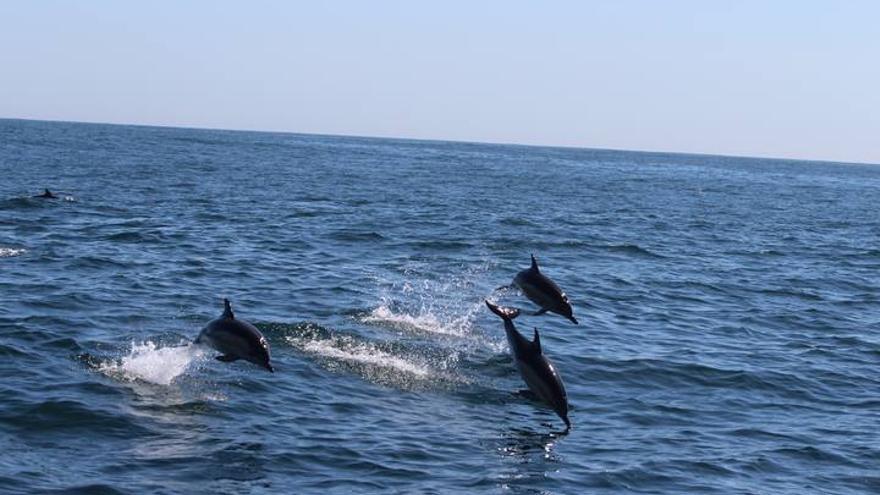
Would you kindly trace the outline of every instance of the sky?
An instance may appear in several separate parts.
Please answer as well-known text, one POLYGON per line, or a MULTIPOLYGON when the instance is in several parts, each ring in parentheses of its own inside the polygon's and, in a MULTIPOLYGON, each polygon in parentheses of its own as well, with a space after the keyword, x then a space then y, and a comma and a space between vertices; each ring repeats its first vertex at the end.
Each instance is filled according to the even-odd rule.
POLYGON ((0 117, 258 130, 737 155, 880 163, 880 1, 708 1, 710 0, 504 1, 292 1, 158 0, 143 2, 104 0, 6 0, 0 3, 0 117))

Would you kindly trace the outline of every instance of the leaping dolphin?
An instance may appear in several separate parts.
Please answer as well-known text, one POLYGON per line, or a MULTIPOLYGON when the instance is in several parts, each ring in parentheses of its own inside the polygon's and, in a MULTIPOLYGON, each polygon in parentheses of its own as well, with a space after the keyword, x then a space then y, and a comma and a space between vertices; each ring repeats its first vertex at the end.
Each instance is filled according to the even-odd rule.
POLYGON ((531 392, 551 407, 565 423, 567 431, 572 426, 568 417, 568 404, 566 392, 560 376, 552 364, 543 354, 537 329, 534 332, 534 340, 530 342, 516 330, 512 320, 519 316, 519 310, 514 308, 504 308, 485 301, 490 310, 503 319, 507 338, 516 366, 531 392))
POLYGON ((525 296, 541 308, 533 315, 539 315, 549 311, 565 317, 574 323, 579 324, 573 313, 569 299, 556 283, 540 272, 536 259, 532 253, 530 268, 520 271, 513 280, 513 285, 519 287, 525 296))
POLYGON ((194 343, 207 345, 223 353, 215 359, 224 362, 232 362, 241 358, 263 367, 274 373, 274 369, 270 362, 270 354, 268 342, 258 329, 244 320, 236 319, 228 299, 224 299, 224 312, 220 317, 208 323, 195 340, 194 343))

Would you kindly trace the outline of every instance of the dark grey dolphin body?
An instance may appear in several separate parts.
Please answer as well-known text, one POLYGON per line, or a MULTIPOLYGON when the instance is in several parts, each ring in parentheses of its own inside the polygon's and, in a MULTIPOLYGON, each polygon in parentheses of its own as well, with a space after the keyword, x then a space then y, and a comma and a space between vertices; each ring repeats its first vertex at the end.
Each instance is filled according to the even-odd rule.
POLYGON ((573 314, 571 305, 567 296, 555 282, 540 272, 536 259, 532 254, 530 268, 520 271, 513 280, 513 284, 520 288, 525 296, 541 308, 535 315, 539 315, 549 311, 564 316, 577 325, 578 323, 573 314))
POLYGON ((224 312, 221 317, 211 321, 201 332, 194 343, 207 345, 223 353, 215 358, 224 362, 232 362, 242 358, 265 368, 271 372, 275 372, 270 362, 270 354, 268 342, 258 329, 244 320, 236 319, 228 299, 224 299, 224 312))
POLYGON ((486 301, 487 305, 491 311, 503 319, 506 335, 515 364, 531 392, 551 407, 566 424, 566 429, 570 428, 571 424, 568 418, 568 405, 566 392, 561 378, 551 363, 543 354, 537 329, 535 329, 534 340, 530 342, 516 330, 512 320, 519 315, 519 310, 512 308, 503 308, 486 301))

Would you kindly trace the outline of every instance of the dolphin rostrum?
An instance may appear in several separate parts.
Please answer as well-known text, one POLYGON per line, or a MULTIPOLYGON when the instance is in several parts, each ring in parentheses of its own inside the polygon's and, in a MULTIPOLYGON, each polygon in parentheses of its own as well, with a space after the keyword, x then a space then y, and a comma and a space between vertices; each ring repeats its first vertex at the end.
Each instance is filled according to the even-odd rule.
POLYGON ((513 320, 520 314, 518 309, 500 307, 489 302, 485 301, 490 310, 503 319, 506 335, 515 364, 531 392, 551 407, 566 424, 566 432, 571 426, 568 416, 568 404, 566 392, 560 376, 552 364, 543 354, 538 331, 534 330, 534 340, 530 342, 514 327, 513 320))
POLYGON ((224 312, 220 317, 208 323, 193 343, 207 345, 223 353, 215 359, 225 362, 232 362, 242 358, 265 368, 271 372, 275 372, 270 362, 270 354, 268 342, 258 329, 251 324, 235 317, 228 299, 224 299, 224 312))
POLYGON ((533 315, 539 315, 549 311, 564 316, 577 325, 577 320, 573 315, 572 308, 568 297, 555 282, 540 272, 536 259, 532 254, 530 268, 520 271, 513 280, 513 285, 519 287, 525 296, 542 308, 533 315))

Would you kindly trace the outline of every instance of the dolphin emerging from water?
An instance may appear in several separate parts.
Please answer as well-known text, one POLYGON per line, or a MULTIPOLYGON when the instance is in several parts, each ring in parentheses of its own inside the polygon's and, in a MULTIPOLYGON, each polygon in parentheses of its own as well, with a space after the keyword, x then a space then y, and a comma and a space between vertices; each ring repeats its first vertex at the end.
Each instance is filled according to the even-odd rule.
POLYGON ((503 319, 507 339, 516 365, 523 379, 529 387, 530 391, 552 408, 566 424, 566 431, 572 426, 568 418, 568 404, 566 392, 561 378, 551 363, 543 354, 537 329, 534 332, 534 340, 530 342, 516 330, 512 320, 519 316, 519 310, 514 308, 504 308, 485 301, 490 310, 503 319))
POLYGON ((215 358, 224 362, 232 362, 242 358, 265 368, 271 372, 275 372, 270 362, 270 354, 268 342, 258 329, 244 320, 236 319, 228 299, 224 299, 224 312, 220 317, 208 323, 195 340, 194 343, 207 345, 223 353, 215 358))
POLYGON ((48 188, 44 188, 44 193, 40 195, 38 195, 32 196, 35 198, 58 199, 58 196, 52 193, 48 188))
POLYGON ((556 283, 540 272, 536 259, 532 254, 530 268, 520 271, 513 280, 513 285, 519 287, 525 296, 542 308, 533 315, 539 315, 549 311, 564 316, 577 325, 577 319, 575 319, 569 299, 556 283))

